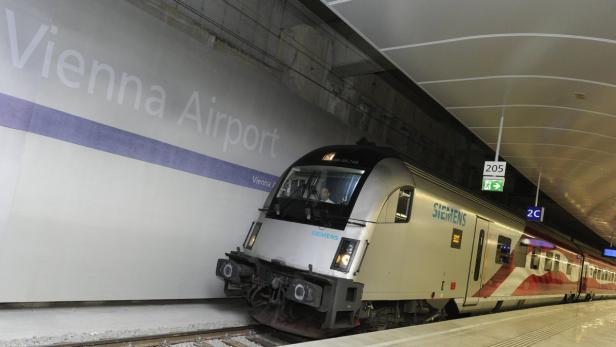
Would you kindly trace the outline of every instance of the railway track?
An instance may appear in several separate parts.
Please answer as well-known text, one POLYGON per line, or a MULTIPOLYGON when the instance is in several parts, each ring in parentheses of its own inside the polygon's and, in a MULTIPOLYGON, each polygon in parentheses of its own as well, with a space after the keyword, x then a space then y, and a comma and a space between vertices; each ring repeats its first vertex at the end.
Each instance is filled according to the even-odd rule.
POLYGON ((84 342, 73 344, 63 344, 54 346, 71 347, 81 346, 112 347, 272 347, 281 346, 306 341, 308 340, 298 336, 283 333, 261 326, 248 326, 227 329, 180 333, 163 335, 138 337, 90 342, 84 342))

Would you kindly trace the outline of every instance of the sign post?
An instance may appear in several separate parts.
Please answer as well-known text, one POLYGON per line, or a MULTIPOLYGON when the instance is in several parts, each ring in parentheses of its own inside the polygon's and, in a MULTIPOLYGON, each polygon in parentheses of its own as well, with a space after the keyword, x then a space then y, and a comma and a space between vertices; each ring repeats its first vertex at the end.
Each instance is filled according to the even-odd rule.
POLYGON ((503 125, 504 121, 504 110, 501 114, 495 158, 494 161, 485 161, 483 170, 482 191, 503 192, 505 182, 506 162, 498 160, 499 156, 503 125))
POLYGON ((539 171, 539 175, 537 183, 537 187, 534 206, 529 206, 526 211, 526 220, 530 221, 543 222, 545 208, 543 207, 538 206, 538 199, 540 188, 541 175, 541 171, 539 171))

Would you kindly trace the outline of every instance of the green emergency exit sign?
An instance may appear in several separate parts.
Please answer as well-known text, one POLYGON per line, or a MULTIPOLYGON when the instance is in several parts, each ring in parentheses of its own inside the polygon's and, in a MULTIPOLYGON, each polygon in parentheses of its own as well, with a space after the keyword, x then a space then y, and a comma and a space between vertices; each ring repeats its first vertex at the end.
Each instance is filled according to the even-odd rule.
POLYGON ((485 177, 484 175, 482 182, 482 190, 484 191, 488 191, 503 192, 504 184, 504 178, 502 177, 485 177))

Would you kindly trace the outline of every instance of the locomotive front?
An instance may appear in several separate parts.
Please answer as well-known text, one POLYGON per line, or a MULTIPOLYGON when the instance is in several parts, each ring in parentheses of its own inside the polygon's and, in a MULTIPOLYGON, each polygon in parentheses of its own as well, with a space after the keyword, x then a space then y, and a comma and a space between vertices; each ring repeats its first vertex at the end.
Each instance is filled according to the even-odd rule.
POLYGON ((241 295, 252 305, 251 316, 261 323, 285 331, 309 337, 319 337, 357 326, 361 307, 363 284, 353 281, 353 276, 359 269, 368 244, 367 239, 373 226, 368 221, 367 208, 360 206, 366 198, 358 199, 361 189, 375 164, 391 153, 378 148, 364 148, 356 146, 332 146, 313 151, 294 163, 285 173, 267 199, 258 219, 252 223, 243 245, 243 249, 227 253, 228 258, 218 260, 216 274, 225 280, 225 292, 229 295, 241 295))

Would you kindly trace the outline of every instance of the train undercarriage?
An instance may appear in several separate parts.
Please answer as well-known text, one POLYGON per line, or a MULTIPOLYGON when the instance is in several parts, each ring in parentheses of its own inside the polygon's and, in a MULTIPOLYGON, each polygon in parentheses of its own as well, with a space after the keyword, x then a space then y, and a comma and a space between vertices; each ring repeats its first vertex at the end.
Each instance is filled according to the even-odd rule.
POLYGON ((377 301, 362 301, 363 284, 344 279, 321 275, 308 271, 295 270, 275 262, 269 263, 237 251, 227 253, 229 259, 219 259, 216 274, 225 279, 225 291, 228 296, 243 296, 251 306, 251 316, 261 323, 289 333, 314 338, 321 338, 336 335, 349 330, 371 331, 431 322, 443 319, 456 310, 448 306, 448 300, 377 301))

